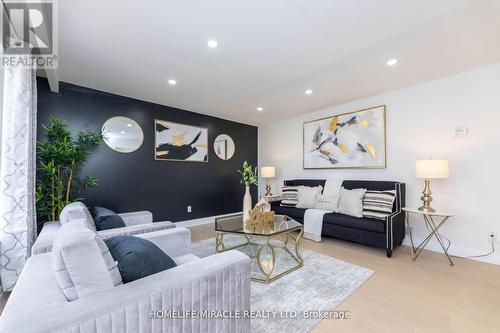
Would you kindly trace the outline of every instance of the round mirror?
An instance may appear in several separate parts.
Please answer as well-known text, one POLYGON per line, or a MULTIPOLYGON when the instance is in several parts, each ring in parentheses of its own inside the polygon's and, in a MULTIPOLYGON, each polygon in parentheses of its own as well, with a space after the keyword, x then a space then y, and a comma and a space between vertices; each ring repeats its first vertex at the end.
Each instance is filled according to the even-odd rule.
POLYGON ((117 117, 112 117, 105 122, 102 127, 102 133, 106 144, 112 149, 121 153, 129 153, 135 151, 142 145, 144 137, 142 129, 136 121, 126 117, 119 116, 117 117))
POLYGON ((235 146, 234 142, 231 137, 225 134, 221 134, 216 137, 216 138, 214 142, 214 150, 216 154, 220 159, 225 160, 229 160, 234 154, 235 150, 235 146))

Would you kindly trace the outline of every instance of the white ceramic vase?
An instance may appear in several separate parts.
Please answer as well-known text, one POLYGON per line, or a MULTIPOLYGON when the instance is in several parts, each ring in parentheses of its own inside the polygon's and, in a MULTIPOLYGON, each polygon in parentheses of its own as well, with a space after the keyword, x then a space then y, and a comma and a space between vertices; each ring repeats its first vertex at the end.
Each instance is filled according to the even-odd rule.
POLYGON ((246 221, 249 217, 249 212, 252 208, 252 198, 250 192, 250 187, 246 185, 246 189, 245 194, 243 198, 243 221, 246 221))

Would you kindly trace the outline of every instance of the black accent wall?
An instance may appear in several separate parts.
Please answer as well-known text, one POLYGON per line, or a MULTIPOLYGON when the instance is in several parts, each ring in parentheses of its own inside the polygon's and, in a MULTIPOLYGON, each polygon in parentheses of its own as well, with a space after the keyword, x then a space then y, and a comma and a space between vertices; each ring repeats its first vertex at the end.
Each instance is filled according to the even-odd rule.
MULTIPOLYGON (((234 170, 241 169, 242 162, 246 160, 253 165, 257 165, 257 127, 247 125, 170 107, 110 94, 61 82, 59 94, 51 93, 46 79, 38 78, 38 137, 43 135, 41 125, 47 122, 50 115, 56 116, 66 121, 72 130, 99 130, 107 119, 114 116, 125 116, 135 120, 142 127, 144 134, 144 144, 133 153, 119 153, 112 150, 103 142, 99 148, 89 159, 81 172, 81 176, 92 175, 100 179, 99 187, 87 191, 84 202, 89 206, 102 206, 120 212, 148 210, 153 213, 154 221, 179 221, 241 211, 244 186, 239 183, 239 174, 234 170), (166 120, 208 128, 209 152, 208 163, 172 161, 154 161, 154 119, 166 120), (216 156, 213 150, 213 143, 216 136, 223 133, 228 134, 234 140, 236 148, 234 156, 229 161, 223 161, 216 156), (192 206, 192 213, 187 213, 187 205, 192 206)), ((253 186, 252 191, 253 201, 257 201, 257 189, 253 186)))

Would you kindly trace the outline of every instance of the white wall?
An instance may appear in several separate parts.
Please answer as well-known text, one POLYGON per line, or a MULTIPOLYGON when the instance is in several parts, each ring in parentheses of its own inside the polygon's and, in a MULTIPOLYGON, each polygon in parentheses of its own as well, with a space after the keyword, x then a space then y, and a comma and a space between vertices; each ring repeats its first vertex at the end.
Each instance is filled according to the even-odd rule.
MULTIPOLYGON (((333 107, 259 127, 259 164, 277 166, 277 178, 271 183, 276 193, 284 179, 306 178, 317 179, 335 178, 350 179, 395 180, 407 183, 407 206, 418 207, 422 183, 414 177, 414 164, 416 160, 430 157, 450 160, 451 179, 431 182, 436 208, 453 212, 457 214, 441 231, 452 240, 451 252, 460 255, 472 255, 490 251, 487 235, 494 230, 500 238, 499 196, 500 148, 500 63, 442 79, 333 107), (378 170, 303 170, 302 165, 302 123, 306 121, 374 106, 387 104, 387 168, 378 170), (459 125, 469 127, 469 135, 465 137, 454 137, 451 130, 459 125)), ((417 239, 422 239, 424 235, 423 225, 418 219, 413 231, 417 239)), ((500 252, 481 260, 500 264, 500 252)), ((438 242, 432 242, 430 248, 438 250, 438 242)), ((261 180, 260 192, 266 187, 261 180)))

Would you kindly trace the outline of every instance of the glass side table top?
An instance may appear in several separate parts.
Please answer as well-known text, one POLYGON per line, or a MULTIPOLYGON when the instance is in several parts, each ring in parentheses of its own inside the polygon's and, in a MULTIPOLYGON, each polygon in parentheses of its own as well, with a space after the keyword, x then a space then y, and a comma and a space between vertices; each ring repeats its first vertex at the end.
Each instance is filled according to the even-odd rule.
POLYGON ((237 214, 228 216, 215 219, 215 231, 228 233, 232 233, 261 236, 271 236, 299 229, 302 227, 302 224, 285 215, 276 215, 274 226, 264 225, 266 226, 255 226, 247 228, 243 220, 243 214, 237 214))

